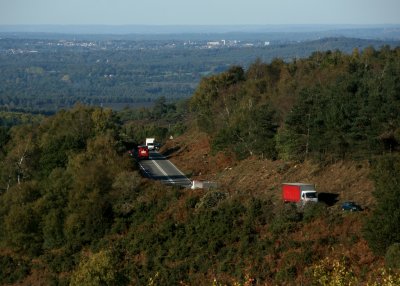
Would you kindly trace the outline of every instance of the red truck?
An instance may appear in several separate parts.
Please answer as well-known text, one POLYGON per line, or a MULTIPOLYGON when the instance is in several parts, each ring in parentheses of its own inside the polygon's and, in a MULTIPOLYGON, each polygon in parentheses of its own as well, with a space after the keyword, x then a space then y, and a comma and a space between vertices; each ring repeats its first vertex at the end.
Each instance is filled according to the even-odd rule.
POLYGON ((143 159, 149 159, 149 150, 147 146, 138 146, 137 158, 140 160, 143 159))
POLYGON ((137 159, 138 160, 145 159, 149 159, 149 151, 147 146, 138 146, 133 149, 129 151, 128 152, 130 156, 137 159))
POLYGON ((283 200, 286 202, 297 202, 295 203, 302 202, 318 202, 318 198, 317 193, 313 184, 299 183, 283 183, 282 186, 282 192, 283 200))

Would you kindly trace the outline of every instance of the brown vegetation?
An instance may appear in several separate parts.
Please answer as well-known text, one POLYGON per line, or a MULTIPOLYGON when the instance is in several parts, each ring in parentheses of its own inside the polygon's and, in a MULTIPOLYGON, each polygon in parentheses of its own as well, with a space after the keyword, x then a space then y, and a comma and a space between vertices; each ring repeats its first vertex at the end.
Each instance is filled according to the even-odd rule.
POLYGON ((176 150, 170 156, 170 160, 180 168, 193 179, 216 181, 220 188, 235 193, 241 193, 270 198, 276 202, 280 202, 280 187, 283 182, 306 182, 315 184, 318 192, 337 195, 337 205, 343 201, 355 201, 368 208, 374 203, 372 193, 374 189, 373 183, 369 177, 369 163, 364 161, 359 162, 341 161, 325 165, 307 161, 303 163, 286 162, 281 160, 272 161, 267 159, 258 158, 254 156, 240 161, 235 160, 234 156, 221 152, 212 155, 209 141, 206 134, 194 130, 184 135, 169 141, 161 150, 165 152, 170 149, 176 150))
MULTIPOLYGON (((231 194, 248 198, 255 197, 266 199, 270 199, 278 206, 283 204, 281 200, 280 185, 284 182, 307 182, 315 184, 318 192, 333 195, 335 202, 326 209, 338 220, 332 221, 320 217, 305 224, 290 235, 289 241, 295 242, 299 245, 307 244, 311 251, 322 259, 328 257, 339 261, 345 257, 352 272, 358 277, 362 276, 364 280, 368 280, 371 274, 367 269, 377 269, 383 266, 383 259, 374 255, 363 238, 362 233, 363 222, 374 202, 372 194, 374 187, 373 183, 369 176, 370 167, 368 162, 360 162, 340 161, 324 165, 308 161, 301 163, 294 163, 278 160, 274 161, 253 157, 238 162, 233 157, 223 153, 212 154, 207 135, 193 130, 178 138, 171 140, 164 146, 162 151, 175 150, 170 156, 170 160, 186 173, 192 175, 192 179, 208 180, 217 181, 220 190, 227 191, 231 194), (343 213, 339 211, 341 202, 349 200, 355 201, 364 207, 366 211, 358 213, 343 213), (330 241, 334 241, 333 246, 329 247, 330 241)), ((275 272, 279 272, 279 268, 284 268, 290 258, 298 252, 300 253, 305 250, 289 247, 290 250, 274 255, 266 255, 265 260, 275 267, 275 272)), ((257 229, 261 236, 270 236, 267 226, 263 226, 267 229, 257 229)), ((304 283, 305 276, 302 274, 297 276, 296 283, 304 283)), ((279 248, 284 241, 277 240, 274 248, 279 248)), ((201 197, 203 190, 190 191, 191 195, 197 191, 201 197)), ((302 268, 297 270, 303 272, 307 270, 302 268)), ((294 261, 293 265, 299 266, 294 261)))

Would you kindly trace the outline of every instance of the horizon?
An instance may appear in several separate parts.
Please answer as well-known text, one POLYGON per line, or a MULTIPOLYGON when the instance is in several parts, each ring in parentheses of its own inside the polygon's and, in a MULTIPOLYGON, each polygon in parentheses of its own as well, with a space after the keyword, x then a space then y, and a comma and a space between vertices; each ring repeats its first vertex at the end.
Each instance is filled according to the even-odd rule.
POLYGON ((298 33, 321 32, 354 30, 395 29, 400 33, 400 24, 270 24, 258 25, 254 24, 234 25, 211 25, 207 24, 201 25, 165 25, 147 24, 143 25, 129 24, 125 25, 91 24, 79 25, 81 24, 64 24, 26 25, 22 24, 14 25, 8 25, 0 24, 0 33, 24 33, 79 34, 115 34, 120 35, 127 34, 165 34, 206 33, 262 33, 298 33))
POLYGON ((400 10, 400 0, 339 0, 333 1, 305 0, 300 2, 288 0, 249 0, 244 3, 233 3, 227 0, 221 0, 217 1, 207 0, 200 1, 174 0, 165 1, 157 0, 142 2, 127 0, 87 0, 83 1, 77 0, 62 1, 46 0, 16 0, 10 1, 0 0, 0 25, 118 25, 154 25, 158 26, 225 25, 383 25, 400 24, 400 18, 398 14, 400 10))

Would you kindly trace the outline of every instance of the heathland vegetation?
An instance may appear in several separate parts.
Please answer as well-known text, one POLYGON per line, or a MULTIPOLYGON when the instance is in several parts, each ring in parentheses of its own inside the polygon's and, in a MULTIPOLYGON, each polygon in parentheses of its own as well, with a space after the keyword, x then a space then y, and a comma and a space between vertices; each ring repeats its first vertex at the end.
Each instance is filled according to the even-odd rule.
MULTIPOLYGON (((47 117, 3 112, 0 142, 0 278, 1 284, 50 285, 319 285, 395 285, 400 283, 400 211, 400 52, 399 48, 382 47, 381 49, 368 48, 347 54, 337 51, 315 52, 310 57, 287 62, 277 58, 268 64, 258 59, 247 68, 233 66, 226 71, 203 78, 191 98, 182 102, 170 103, 161 97, 151 109, 113 111, 109 109, 79 105, 47 117), (373 203, 364 212, 344 214, 338 208, 320 203, 307 206, 302 210, 272 199, 267 192, 257 195, 222 188, 210 191, 189 190, 170 187, 142 178, 133 161, 126 152, 130 145, 138 143, 151 134, 163 141, 183 134, 190 137, 193 132, 202 132, 210 143, 210 156, 218 159, 221 153, 233 163, 248 159, 302 163, 312 162, 324 168, 339 161, 370 166, 370 178, 374 184, 373 203)), ((162 151, 173 153, 176 147, 167 144, 162 151)))

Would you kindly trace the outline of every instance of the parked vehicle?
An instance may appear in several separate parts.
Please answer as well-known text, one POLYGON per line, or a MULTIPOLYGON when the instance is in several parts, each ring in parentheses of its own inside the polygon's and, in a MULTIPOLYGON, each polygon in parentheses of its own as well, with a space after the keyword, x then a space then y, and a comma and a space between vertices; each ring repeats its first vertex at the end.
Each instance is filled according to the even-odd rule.
POLYGON ((305 203, 306 202, 318 202, 318 197, 317 193, 313 184, 299 183, 286 183, 282 184, 282 194, 284 202, 293 202, 297 203, 301 202, 305 203))
POLYGON ((345 211, 352 211, 350 212, 358 211, 362 211, 362 209, 360 205, 356 204, 357 203, 350 201, 346 201, 348 202, 344 202, 341 206, 342 210, 345 211))
POLYGON ((155 138, 146 138, 145 143, 145 144, 148 148, 151 151, 155 150, 155 138))
POLYGON ((192 182, 191 189, 215 189, 217 188, 217 184, 216 182, 206 181, 193 180, 192 182))

